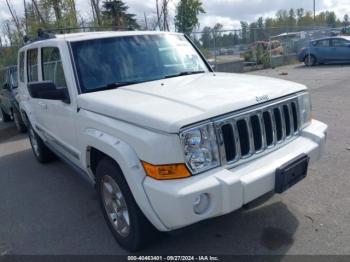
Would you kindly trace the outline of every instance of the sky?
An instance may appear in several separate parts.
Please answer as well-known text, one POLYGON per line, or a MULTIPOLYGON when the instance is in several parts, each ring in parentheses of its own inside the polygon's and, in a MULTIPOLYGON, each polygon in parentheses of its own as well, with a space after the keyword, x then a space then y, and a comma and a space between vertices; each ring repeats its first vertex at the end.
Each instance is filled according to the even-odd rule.
MULTIPOLYGON (((225 29, 234 29, 239 28, 240 21, 246 21, 250 22, 254 21, 259 17, 274 16, 277 11, 281 9, 300 8, 307 10, 313 10, 313 0, 202 0, 204 8, 207 13, 200 15, 200 27, 209 26, 213 26, 217 23, 223 24, 225 29)), ((346 13, 350 14, 350 0, 316 0, 316 13, 326 10, 334 11, 341 20, 346 13)), ((143 19, 145 13, 150 20, 155 14, 155 4, 156 0, 127 0, 123 1, 129 6, 129 12, 134 13, 138 16, 138 19, 143 19)), ((87 18, 91 17, 91 8, 89 4, 90 0, 76 0, 77 9, 82 17, 87 18)), ((11 18, 7 8, 5 0, 0 0, 0 26, 4 20, 11 18)), ((10 0, 15 8, 18 15, 23 15, 23 0, 10 0)), ((179 0, 170 0, 170 15, 172 20, 175 14, 175 7, 179 0)))

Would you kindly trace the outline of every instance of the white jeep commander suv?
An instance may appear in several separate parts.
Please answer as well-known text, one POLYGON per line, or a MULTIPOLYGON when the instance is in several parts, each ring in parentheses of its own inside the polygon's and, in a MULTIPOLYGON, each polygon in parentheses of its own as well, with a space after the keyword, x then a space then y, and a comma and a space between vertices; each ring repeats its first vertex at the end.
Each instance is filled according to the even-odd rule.
POLYGON ((27 44, 19 51, 18 64, 21 114, 27 119, 30 140, 35 157, 41 162, 48 162, 55 153, 96 186, 105 218, 114 236, 121 246, 130 250, 137 250, 148 240, 152 233, 177 229, 210 218, 231 212, 269 192, 281 193, 306 176, 308 165, 321 157, 326 140, 327 126, 311 118, 311 108, 310 97, 305 86, 291 82, 263 77, 238 74, 215 73, 192 42, 183 34, 152 32, 100 32, 58 35, 27 44))

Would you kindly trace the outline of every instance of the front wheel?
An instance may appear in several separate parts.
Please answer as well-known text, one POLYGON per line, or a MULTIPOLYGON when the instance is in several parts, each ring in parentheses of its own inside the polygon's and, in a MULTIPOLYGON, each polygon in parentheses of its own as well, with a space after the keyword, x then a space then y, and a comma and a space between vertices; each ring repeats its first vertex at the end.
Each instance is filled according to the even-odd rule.
POLYGON ((307 55, 304 59, 304 64, 307 66, 314 66, 316 64, 316 60, 315 56, 311 55, 307 55))
POLYGON ((157 231, 144 215, 136 203, 124 177, 118 165, 112 160, 108 158, 103 158, 98 164, 96 169, 97 187, 102 210, 107 223, 113 235, 119 244, 124 248, 130 251, 136 251, 143 247, 148 242, 155 239, 157 231))

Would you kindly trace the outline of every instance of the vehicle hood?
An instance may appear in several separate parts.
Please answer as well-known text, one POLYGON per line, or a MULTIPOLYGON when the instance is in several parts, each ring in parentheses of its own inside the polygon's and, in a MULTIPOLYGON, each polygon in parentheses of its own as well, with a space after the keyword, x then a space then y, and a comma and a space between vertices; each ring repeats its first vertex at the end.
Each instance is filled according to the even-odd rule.
POLYGON ((215 73, 205 73, 203 74, 184 76, 160 80, 121 87, 117 89, 82 94, 78 96, 78 107, 90 111, 135 124, 145 127, 169 133, 178 133, 180 129, 185 126, 254 105, 258 104, 256 97, 267 96, 271 100, 304 90, 307 87, 293 82, 266 77, 241 74, 215 73))

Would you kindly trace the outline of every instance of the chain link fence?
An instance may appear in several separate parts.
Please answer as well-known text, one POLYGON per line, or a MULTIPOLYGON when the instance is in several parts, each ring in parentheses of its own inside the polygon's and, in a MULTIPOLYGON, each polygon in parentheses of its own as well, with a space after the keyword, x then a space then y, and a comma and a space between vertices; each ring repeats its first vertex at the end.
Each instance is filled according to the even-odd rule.
POLYGON ((295 63, 299 63, 299 57, 303 49, 307 50, 300 59, 301 61, 307 56, 304 54, 310 54, 310 44, 312 40, 333 36, 350 35, 350 28, 339 28, 319 27, 315 28, 305 27, 295 27, 291 29, 277 28, 248 28, 245 30, 219 30, 221 31, 209 30, 200 32, 196 32, 191 35, 191 38, 194 42, 201 50, 210 63, 215 67, 216 71, 225 72, 242 72, 280 66, 295 63))
MULTIPOLYGON (((331 36, 350 35, 350 27, 344 28, 314 27, 296 27, 287 29, 283 28, 250 28, 248 27, 244 30, 240 29, 232 30, 208 30, 200 32, 194 32, 190 36, 194 42, 201 50, 204 55, 213 66, 215 66, 215 70, 221 72, 242 72, 280 66, 299 62, 298 54, 300 55, 302 50, 306 49, 306 54, 310 54, 310 42, 313 40, 331 36)), ((6 66, 16 64, 17 53, 20 46, 0 47, 0 68, 6 66)), ((51 33, 90 32, 95 31, 128 30, 124 28, 104 27, 80 27, 78 28, 70 28, 56 29, 51 33)), ((304 50, 304 55, 301 59, 306 57, 304 50)))
POLYGON ((16 45, 14 46, 10 46, 0 47, 0 69, 6 66, 14 65, 17 64, 17 55, 18 51, 20 48, 21 47, 16 45))

